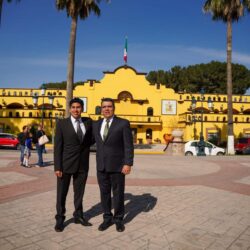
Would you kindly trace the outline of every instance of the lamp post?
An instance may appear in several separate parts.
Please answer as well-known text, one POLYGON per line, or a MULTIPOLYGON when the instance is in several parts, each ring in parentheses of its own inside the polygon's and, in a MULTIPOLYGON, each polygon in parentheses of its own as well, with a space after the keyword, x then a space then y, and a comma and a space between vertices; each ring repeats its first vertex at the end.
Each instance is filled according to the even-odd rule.
POLYGON ((43 128, 44 120, 44 99, 46 88, 44 84, 43 84, 41 88, 41 96, 43 97, 42 108, 42 126, 43 128))
POLYGON ((33 95, 32 98, 34 106, 37 106, 38 98, 38 96, 37 95, 33 95))
MULTIPOLYGON (((200 111, 201 115, 200 121, 201 123, 201 127, 200 136, 198 144, 198 151, 197 156, 206 156, 205 151, 205 144, 203 130, 203 124, 204 118, 203 120, 204 108, 203 110, 204 96, 205 92, 203 88, 202 88, 200 93, 201 95, 200 102, 201 100, 201 107, 200 111)), ((192 113, 196 113, 196 105, 197 101, 193 95, 192 100, 192 105, 191 103, 192 113)), ((208 101, 208 108, 211 109, 212 109, 212 105, 213 106, 211 98, 209 96, 208 101)), ((196 121, 195 117, 194 119, 194 123, 196 121)))
POLYGON ((53 115, 52 111, 53 113, 53 108, 54 96, 50 95, 49 95, 48 99, 49 98, 50 107, 51 107, 50 122, 50 126, 52 129, 52 121, 53 115))
POLYGON ((53 118, 53 108, 54 96, 50 95, 48 96, 51 109, 50 118, 50 124, 52 139, 52 144, 54 144, 54 128, 52 128, 53 118))

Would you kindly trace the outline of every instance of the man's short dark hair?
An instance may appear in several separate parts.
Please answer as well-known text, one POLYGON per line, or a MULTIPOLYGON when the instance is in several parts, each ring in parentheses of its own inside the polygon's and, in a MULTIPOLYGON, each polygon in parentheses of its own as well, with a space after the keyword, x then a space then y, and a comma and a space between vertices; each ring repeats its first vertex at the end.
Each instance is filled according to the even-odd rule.
POLYGON ((27 125, 23 126, 22 130, 24 131, 27 127, 27 125))
POLYGON ((84 104, 82 100, 79 98, 74 98, 72 99, 71 99, 69 104, 70 106, 71 107, 73 103, 79 103, 83 109, 84 104))
POLYGON ((115 109, 115 104, 113 99, 111 98, 102 98, 101 102, 101 106, 103 102, 111 102, 114 109, 115 109))

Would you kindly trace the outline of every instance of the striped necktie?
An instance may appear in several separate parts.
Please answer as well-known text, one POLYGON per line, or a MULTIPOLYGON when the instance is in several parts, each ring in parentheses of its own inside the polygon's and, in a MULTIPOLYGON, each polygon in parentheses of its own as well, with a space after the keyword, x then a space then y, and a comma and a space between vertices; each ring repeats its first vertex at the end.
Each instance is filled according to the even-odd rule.
POLYGON ((104 129, 103 138, 104 142, 108 134, 109 128, 109 124, 110 120, 108 119, 107 118, 105 128, 104 129))
POLYGON ((76 120, 77 124, 77 135, 80 141, 81 143, 83 139, 83 134, 82 130, 80 126, 80 120, 78 120, 80 119, 76 120))

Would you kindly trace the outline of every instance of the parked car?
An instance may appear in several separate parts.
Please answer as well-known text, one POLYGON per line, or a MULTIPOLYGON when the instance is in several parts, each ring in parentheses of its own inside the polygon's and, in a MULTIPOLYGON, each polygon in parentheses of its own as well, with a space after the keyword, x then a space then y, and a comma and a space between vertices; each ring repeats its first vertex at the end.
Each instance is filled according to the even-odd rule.
POLYGON ((235 146, 235 153, 237 154, 241 154, 243 153, 243 149, 247 147, 248 146, 250 146, 250 138, 243 137, 238 139, 237 140, 235 146))
POLYGON ((250 144, 248 147, 247 145, 244 149, 243 147, 242 154, 246 155, 250 155, 250 144))
MULTIPOLYGON (((225 153, 225 149, 218 147, 211 143, 207 141, 204 141, 205 145, 205 154, 208 155, 224 155, 225 153)), ((196 156, 198 152, 198 146, 199 140, 193 140, 186 143, 185 144, 185 155, 188 156, 192 156, 192 155, 196 156)))
POLYGON ((20 149, 20 144, 17 138, 18 137, 12 134, 6 133, 0 133, 0 147, 3 148, 9 148, 20 149))

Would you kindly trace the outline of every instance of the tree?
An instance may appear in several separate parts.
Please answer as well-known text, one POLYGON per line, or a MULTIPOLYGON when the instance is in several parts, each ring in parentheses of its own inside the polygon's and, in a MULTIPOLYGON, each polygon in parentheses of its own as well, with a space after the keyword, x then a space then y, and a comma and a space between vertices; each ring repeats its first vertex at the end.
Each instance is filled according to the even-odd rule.
POLYGON ((244 15, 244 9, 250 10, 250 0, 207 0, 203 7, 203 11, 212 13, 212 19, 218 21, 216 20, 221 20, 227 24, 227 84, 228 120, 228 140, 227 148, 228 154, 234 154, 234 142, 233 121, 233 117, 232 94, 232 88, 233 90, 232 83, 232 24, 234 21, 238 21, 240 17, 244 15))
MULTIPOLYGON (((182 91, 190 93, 197 93, 201 91, 201 88, 205 89, 206 94, 224 94, 227 92, 226 81, 226 77, 227 65, 225 62, 211 61, 210 63, 190 65, 186 67, 174 66, 168 71, 159 70, 157 71, 150 71, 146 77, 151 85, 158 84, 162 84, 169 88, 173 88, 177 92, 182 91)), ((233 87, 233 94, 242 95, 250 88, 250 71, 244 65, 236 64, 232 64, 232 69, 234 86, 233 87)))
MULTIPOLYGON (((0 24, 1 24, 2 10, 3 4, 3 0, 0 0, 0 24)), ((8 3, 9 1, 9 3, 13 1, 11 0, 7 0, 8 3)), ((17 2, 21 0, 16 0, 17 2)))
POLYGON ((68 57, 67 80, 66 106, 66 110, 65 115, 66 117, 69 116, 69 101, 72 99, 73 95, 74 71, 75 57, 75 48, 76 38, 77 24, 78 18, 84 20, 89 17, 90 13, 93 13, 99 17, 101 12, 98 3, 102 0, 56 0, 56 6, 58 10, 66 10, 68 18, 70 16, 72 20, 71 23, 70 41, 68 57))

